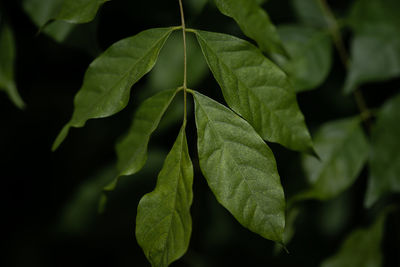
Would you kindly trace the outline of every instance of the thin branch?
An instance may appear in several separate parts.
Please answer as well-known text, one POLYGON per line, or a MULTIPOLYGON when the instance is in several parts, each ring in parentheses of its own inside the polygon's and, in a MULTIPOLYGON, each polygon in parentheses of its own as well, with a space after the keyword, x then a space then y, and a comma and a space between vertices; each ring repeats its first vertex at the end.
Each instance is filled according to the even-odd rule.
MULTIPOLYGON (((349 68, 349 56, 344 44, 343 40, 337 20, 334 15, 329 5, 326 0, 318 0, 322 10, 328 22, 330 33, 333 39, 336 48, 338 52, 342 63, 346 70, 350 69, 349 68)), ((367 125, 370 130, 371 127, 369 119, 371 117, 371 113, 367 105, 364 97, 360 89, 356 88, 353 93, 354 98, 357 106, 360 112, 362 118, 367 125)))
POLYGON ((183 45, 184 65, 183 81, 184 101, 184 123, 186 123, 187 111, 187 54, 186 35, 186 28, 184 14, 182 2, 182 0, 179 0, 180 11, 181 17, 181 22, 183 38, 183 45))

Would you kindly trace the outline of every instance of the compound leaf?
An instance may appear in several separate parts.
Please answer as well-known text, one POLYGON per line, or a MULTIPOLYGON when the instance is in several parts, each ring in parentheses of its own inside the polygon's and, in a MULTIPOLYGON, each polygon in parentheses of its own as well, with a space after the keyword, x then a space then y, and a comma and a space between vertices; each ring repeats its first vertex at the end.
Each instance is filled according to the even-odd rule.
POLYGON ((370 163, 370 175, 368 183, 365 204, 368 208, 378 200, 378 199, 391 193, 400 192, 400 142, 399 144, 400 128, 399 122, 400 120, 400 95, 398 95, 385 103, 378 115, 376 124, 372 133, 370 163))
POLYGON ((184 127, 182 127, 173 147, 166 159, 162 169, 159 174, 156 188, 152 192, 145 195, 139 202, 136 223, 136 237, 146 256, 153 266, 167 266, 172 262, 180 258, 186 251, 188 247, 191 233, 191 221, 190 208, 193 196, 192 190, 193 178, 193 169, 188 150, 184 127))
POLYGON ((63 128, 53 145, 53 151, 57 148, 66 137, 70 127, 83 127, 88 119, 97 118, 101 118, 113 115, 123 109, 128 103, 130 92, 130 88, 142 77, 151 70, 155 63, 162 47, 174 28, 159 28, 146 30, 134 36, 122 40, 114 44, 91 63, 85 74, 84 81, 82 87, 75 97, 74 104, 75 108, 71 119, 63 128))
POLYGON ((256 0, 214 0, 221 13, 234 19, 237 23, 245 35, 254 40, 255 40, 262 51, 272 54, 276 53, 286 55, 285 51, 275 27, 270 20, 268 15, 259 5, 256 0))
POLYGON ((321 267, 346 267, 359 266, 378 267, 382 266, 382 259, 381 244, 383 233, 385 220, 387 212, 383 212, 372 225, 367 228, 363 228, 357 229, 350 233, 341 246, 339 250, 336 254, 324 261, 321 265, 321 267))
POLYGON ((313 198, 323 200, 329 199, 336 196, 352 185, 358 176, 368 157, 369 149, 369 145, 362 128, 360 124, 361 122, 359 118, 350 118, 326 123, 318 130, 314 138, 316 151, 320 157, 320 161, 310 156, 304 155, 302 161, 305 174, 312 188, 299 196, 307 198, 313 198))
POLYGON ((22 109, 25 105, 17 90, 17 88, 14 79, 15 47, 15 43, 13 34, 11 28, 7 24, 3 23, 3 25, 0 25, 0 90, 4 90, 8 95, 11 100, 17 107, 22 109))
POLYGON ((352 92, 356 87, 364 83, 385 80, 396 77, 400 75, 400 20, 397 12, 400 7, 400 2, 395 0, 359 0, 354 4, 349 20, 352 28, 355 34, 351 44, 351 59, 349 72, 346 81, 344 91, 348 93, 352 92))
POLYGON ((149 98, 142 103, 135 114, 130 129, 126 135, 116 146, 118 158, 117 167, 120 175, 132 175, 141 169, 146 162, 147 154, 147 147, 151 135, 156 129, 159 124, 161 119, 177 92, 177 89, 167 90, 160 92, 154 96, 149 98))
POLYGON ((229 107, 246 119, 265 140, 281 144, 291 149, 313 153, 312 140, 305 124, 304 117, 298 106, 295 93, 287 76, 282 70, 269 60, 253 45, 243 40, 226 34, 196 31, 197 37, 207 61, 214 76, 221 87, 225 99, 229 107))
POLYGON ((331 68, 332 62, 332 46, 330 37, 326 32, 320 31, 309 27, 293 25, 278 26, 278 32, 281 38, 285 48, 291 58, 275 55, 274 58, 279 65, 287 72, 297 92, 313 89, 319 86, 327 77, 331 68))
POLYGON ((274 157, 271 151, 262 139, 248 123, 226 107, 211 99, 197 92, 194 92, 196 122, 198 137, 198 153, 201 170, 207 180, 208 184, 219 202, 232 213, 235 218, 245 227, 267 239, 282 243, 282 237, 285 224, 285 199, 274 157))

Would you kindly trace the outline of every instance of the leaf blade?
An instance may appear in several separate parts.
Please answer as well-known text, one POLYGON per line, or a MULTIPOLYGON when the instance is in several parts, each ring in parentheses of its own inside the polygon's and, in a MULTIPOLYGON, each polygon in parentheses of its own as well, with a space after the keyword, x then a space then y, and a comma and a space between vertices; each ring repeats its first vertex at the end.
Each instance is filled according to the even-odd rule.
POLYGON ((178 91, 174 89, 163 91, 149 98, 141 104, 134 116, 131 127, 125 137, 116 145, 116 149, 118 157, 117 167, 119 171, 119 175, 132 175, 141 169, 145 163, 146 159, 148 143, 151 135, 156 129, 162 117, 178 91))
POLYGON ((315 136, 315 147, 317 152, 321 159, 320 161, 304 154, 302 158, 303 168, 311 187, 308 191, 298 194, 303 197, 325 200, 335 197, 353 184, 368 159, 369 145, 361 126, 361 122, 359 118, 350 118, 341 120, 325 123, 318 131, 315 136))
POLYGON ((306 127, 304 118, 298 106, 295 94, 286 74, 274 64, 266 58, 262 54, 256 47, 245 41, 229 35, 202 31, 195 31, 204 55, 211 70, 222 90, 225 99, 229 107, 246 119, 260 135, 265 140, 281 144, 289 149, 313 153, 313 147, 311 137, 306 127))
POLYGON ((278 55, 274 56, 275 61, 287 72, 297 93, 298 92, 314 89, 323 83, 327 77, 330 71, 332 63, 332 44, 329 35, 325 32, 316 30, 310 27, 294 25, 283 25, 278 27, 278 32, 281 37, 284 46, 290 57, 291 58, 285 58, 278 55))
POLYGON ((193 169, 188 150, 184 126, 183 126, 173 147, 168 155, 160 172, 155 190, 145 195, 141 200, 138 206, 138 212, 136 222, 136 237, 146 256, 153 266, 167 266, 172 262, 180 258, 186 251, 188 247, 191 233, 191 221, 190 208, 193 196, 192 190, 193 176, 193 169))
POLYGON ((55 18, 61 20, 71 23, 85 23, 89 22, 94 19, 97 13, 99 8, 106 2, 111 0, 64 0, 62 4, 61 8, 59 12, 55 18))
POLYGON ((57 148, 65 138, 70 127, 83 127, 88 119, 108 117, 120 111, 127 105, 129 98, 130 88, 141 78, 150 71, 155 64, 159 53, 166 40, 175 28, 170 27, 168 28, 158 28, 146 30, 134 36, 122 40, 114 44, 91 63, 86 72, 83 84, 80 90, 76 95, 74 101, 74 112, 71 119, 66 125, 53 144, 53 151, 57 148))
POLYGON ((214 0, 221 13, 234 19, 240 27, 244 34, 250 38, 256 41, 262 51, 272 54, 277 53, 286 56, 286 52, 281 42, 278 34, 268 15, 259 5, 256 1, 252 0, 214 0))
POLYGON ((25 104, 18 92, 15 82, 14 78, 15 52, 15 42, 12 30, 8 25, 4 23, 3 25, 0 25, 0 90, 3 90, 7 94, 14 105, 21 109, 25 108, 25 104))
POLYGON ((285 223, 285 204, 284 195, 273 154, 268 147, 247 122, 222 105, 197 92, 194 91, 196 123, 198 135, 198 148, 200 167, 209 185, 217 199, 242 225, 265 238, 278 242, 282 242, 282 236, 285 223))
POLYGON ((374 223, 367 228, 359 228, 350 233, 345 239, 337 253, 324 261, 321 265, 321 267, 334 267, 355 266, 359 266, 380 267, 382 264, 382 254, 380 246, 381 246, 382 239, 387 212, 383 212, 376 220, 374 223))
POLYGON ((369 161, 370 171, 370 175, 368 179, 367 191, 364 203, 365 207, 370 207, 379 199, 386 196, 391 193, 400 192, 400 152, 400 144, 398 140, 400 133, 400 128, 398 123, 400 118, 400 96, 399 94, 385 103, 378 114, 376 125, 372 132, 371 143, 371 152, 369 161))

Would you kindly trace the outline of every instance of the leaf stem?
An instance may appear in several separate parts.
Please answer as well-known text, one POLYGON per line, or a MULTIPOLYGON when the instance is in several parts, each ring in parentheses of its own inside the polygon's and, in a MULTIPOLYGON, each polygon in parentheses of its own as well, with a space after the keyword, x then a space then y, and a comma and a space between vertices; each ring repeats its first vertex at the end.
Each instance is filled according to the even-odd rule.
MULTIPOLYGON (((324 14, 329 26, 329 30, 334 42, 336 48, 339 54, 342 63, 346 70, 350 69, 349 68, 349 55, 345 47, 342 36, 341 36, 339 24, 326 0, 317 0, 324 14)), ((371 124, 369 119, 373 116, 369 109, 366 103, 364 96, 362 92, 359 88, 356 88, 353 93, 354 98, 357 106, 360 112, 361 117, 369 129, 371 129, 371 124)))
POLYGON ((181 23, 183 38, 183 46, 184 64, 183 81, 184 101, 184 124, 186 124, 187 116, 187 54, 186 35, 186 28, 184 14, 182 2, 182 0, 179 0, 180 13, 181 17, 181 23))

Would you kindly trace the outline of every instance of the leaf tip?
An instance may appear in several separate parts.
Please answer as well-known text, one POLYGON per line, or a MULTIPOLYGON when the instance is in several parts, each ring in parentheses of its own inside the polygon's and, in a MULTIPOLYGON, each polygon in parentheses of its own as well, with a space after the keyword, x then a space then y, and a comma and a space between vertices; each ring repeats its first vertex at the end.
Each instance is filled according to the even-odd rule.
POLYGON ((64 141, 68 134, 70 128, 70 124, 68 122, 62 129, 56 138, 51 148, 52 152, 56 151, 57 149, 63 141, 64 141))

